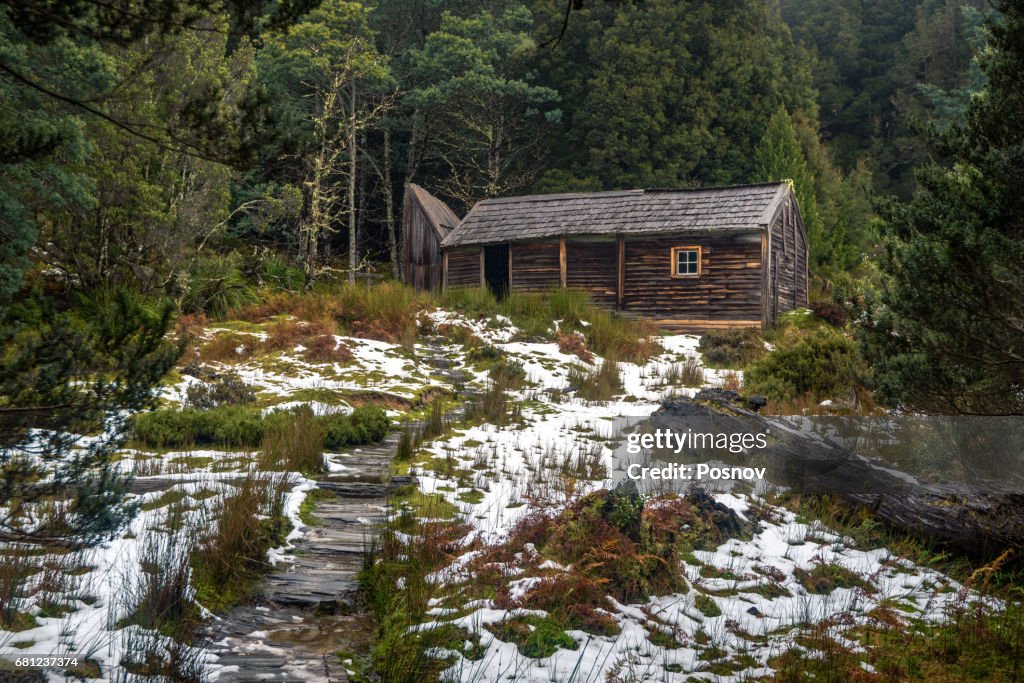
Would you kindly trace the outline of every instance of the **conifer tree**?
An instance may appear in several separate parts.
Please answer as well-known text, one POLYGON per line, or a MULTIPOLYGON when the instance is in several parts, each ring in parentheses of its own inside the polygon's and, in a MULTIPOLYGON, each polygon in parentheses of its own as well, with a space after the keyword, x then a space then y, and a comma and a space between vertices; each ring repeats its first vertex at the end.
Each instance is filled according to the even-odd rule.
POLYGON ((989 82, 986 89, 972 100, 964 121, 943 134, 937 141, 938 152, 952 162, 944 168, 934 164, 919 173, 919 191, 907 205, 891 204, 887 207, 890 241, 883 267, 886 278, 882 294, 874 309, 868 338, 878 355, 877 376, 883 399, 910 407, 951 413, 1024 414, 1024 116, 1024 88, 1024 4, 1018 0, 998 2, 1002 21, 993 24, 991 44, 980 62, 989 82))

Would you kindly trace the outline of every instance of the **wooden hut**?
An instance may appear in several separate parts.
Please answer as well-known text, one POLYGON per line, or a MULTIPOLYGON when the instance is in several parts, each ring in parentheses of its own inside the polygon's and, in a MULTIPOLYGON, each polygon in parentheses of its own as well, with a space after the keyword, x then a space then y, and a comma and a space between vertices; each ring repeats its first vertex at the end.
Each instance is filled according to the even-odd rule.
POLYGON ((597 304, 653 320, 669 329, 690 332, 773 325, 779 314, 807 304, 808 248, 806 233, 793 190, 788 183, 765 184, 686 190, 641 190, 528 196, 481 200, 442 242, 445 286, 488 286, 497 293, 567 287, 586 291, 597 304))
POLYGON ((402 231, 403 239, 402 255, 404 280, 418 290, 432 290, 441 286, 443 278, 441 247, 442 240, 458 225, 459 219, 448 206, 418 185, 410 184, 406 187, 403 205, 402 231))

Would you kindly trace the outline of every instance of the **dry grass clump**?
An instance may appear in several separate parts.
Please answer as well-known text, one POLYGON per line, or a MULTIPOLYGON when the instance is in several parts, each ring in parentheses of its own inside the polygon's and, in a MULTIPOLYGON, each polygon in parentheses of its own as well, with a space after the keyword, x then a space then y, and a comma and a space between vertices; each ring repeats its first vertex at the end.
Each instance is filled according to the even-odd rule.
POLYGON ((204 362, 241 362, 262 351, 262 345, 258 337, 251 335, 228 332, 223 332, 214 335, 207 341, 199 345, 198 352, 198 359, 204 362))
MULTIPOLYGON (((335 324, 352 336, 374 339, 411 346, 418 333, 417 315, 429 305, 429 297, 399 282, 385 281, 372 285, 345 283, 332 285, 313 292, 272 294, 260 303, 232 312, 229 317, 252 322, 262 322, 276 316, 287 314, 301 321, 331 327, 335 324)), ((334 333, 333 329, 323 329, 318 334, 334 333)))
POLYGON ((335 330, 334 325, 330 322, 319 319, 311 322, 297 319, 287 319, 276 322, 268 329, 266 338, 263 344, 263 352, 289 351, 300 345, 307 345, 308 340, 323 336, 332 336, 335 330))
POLYGON ((354 357, 350 348, 336 339, 333 335, 325 334, 314 337, 305 343, 306 348, 303 354, 303 359, 313 363, 346 363, 351 361, 354 357))
POLYGON ((596 369, 589 369, 576 365, 572 366, 569 371, 567 380, 570 388, 575 391, 577 396, 587 401, 608 401, 623 392, 620 370, 618 363, 614 360, 606 359, 596 369))
POLYGON ((287 475, 249 474, 232 493, 220 499, 214 508, 210 531, 199 540, 197 549, 192 558, 193 582, 198 602, 212 611, 220 611, 247 598, 260 574, 268 567, 266 559, 267 550, 282 543, 287 532, 287 519, 284 514, 284 500, 293 483, 287 475))
POLYGON ((557 332, 555 340, 560 352, 576 356, 586 363, 592 364, 594 360, 594 354, 586 348, 586 341, 582 334, 577 332, 571 333, 557 332))

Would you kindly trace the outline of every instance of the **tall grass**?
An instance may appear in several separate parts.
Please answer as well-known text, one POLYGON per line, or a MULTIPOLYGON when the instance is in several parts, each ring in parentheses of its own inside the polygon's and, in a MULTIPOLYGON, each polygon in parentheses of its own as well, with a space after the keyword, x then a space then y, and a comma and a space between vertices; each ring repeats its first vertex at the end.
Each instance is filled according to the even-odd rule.
POLYGON ((606 360, 596 368, 591 369, 576 365, 572 366, 569 371, 568 382, 571 389, 575 390, 577 396, 588 401, 607 401, 623 392, 620 370, 618 363, 613 360, 606 360))
POLYGON ((303 405, 290 412, 288 416, 268 421, 264 433, 259 461, 260 469, 267 471, 294 471, 310 474, 322 472, 324 468, 323 451, 326 431, 324 421, 317 419, 309 405, 303 405))
POLYGON ((436 301, 441 307, 471 316, 488 316, 503 315, 511 319, 524 336, 554 338, 557 332, 564 334, 578 332, 583 335, 588 350, 601 356, 629 362, 644 362, 660 351, 659 347, 651 338, 658 330, 648 321, 617 316, 610 311, 594 306, 585 292, 559 288, 540 293, 514 292, 499 302, 486 288, 452 288, 437 297, 436 301))
POLYGON ((299 320, 329 326, 338 325, 342 331, 354 336, 376 339, 411 346, 418 333, 417 317, 430 303, 430 297, 394 280, 373 284, 333 283, 318 288, 311 292, 272 294, 260 303, 231 311, 226 317, 255 322, 262 322, 283 314, 291 315, 299 320))
POLYGON ((230 494, 220 499, 214 508, 211 529, 199 542, 197 550, 192 557, 193 579, 197 600, 211 611, 220 611, 247 598, 251 592, 255 581, 267 568, 266 553, 268 549, 282 543, 287 532, 287 520, 284 515, 284 501, 293 483, 287 475, 249 474, 230 494))

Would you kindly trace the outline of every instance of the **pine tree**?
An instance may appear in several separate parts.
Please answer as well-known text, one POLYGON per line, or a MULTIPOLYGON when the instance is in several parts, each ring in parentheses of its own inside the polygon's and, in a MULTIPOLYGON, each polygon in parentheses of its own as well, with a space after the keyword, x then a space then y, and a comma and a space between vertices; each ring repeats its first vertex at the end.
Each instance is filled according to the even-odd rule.
POLYGON ((819 218, 815 183, 799 140, 791 117, 783 106, 772 114, 762 138, 755 151, 753 178, 754 182, 770 182, 788 180, 792 182, 807 232, 812 263, 817 265, 828 262, 832 253, 832 245, 825 240, 819 218))
POLYGON ((1005 0, 998 4, 1003 18, 992 26, 991 44, 980 62, 989 82, 986 89, 972 100, 963 124, 954 126, 937 141, 940 154, 951 161, 949 167, 929 166, 919 176, 919 191, 908 205, 889 204, 887 214, 890 241, 883 267, 886 278, 867 338, 879 357, 876 367, 880 392, 884 399, 911 407, 951 413, 1024 414, 1024 117, 1024 88, 1024 2, 1005 0))

